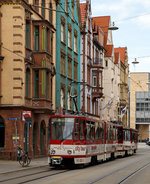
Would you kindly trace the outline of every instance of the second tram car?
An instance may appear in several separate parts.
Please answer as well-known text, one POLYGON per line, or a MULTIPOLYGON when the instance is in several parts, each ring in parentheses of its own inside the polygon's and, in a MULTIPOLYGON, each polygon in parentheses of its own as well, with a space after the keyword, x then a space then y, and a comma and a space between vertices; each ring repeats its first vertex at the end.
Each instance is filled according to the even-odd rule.
POLYGON ((50 135, 49 154, 48 159, 49 165, 53 166, 73 164, 77 164, 84 165, 101 161, 104 161, 110 159, 115 158, 119 156, 131 155, 136 152, 137 148, 137 131, 133 129, 124 127, 120 124, 116 122, 105 122, 78 115, 54 115, 50 117, 50 135))

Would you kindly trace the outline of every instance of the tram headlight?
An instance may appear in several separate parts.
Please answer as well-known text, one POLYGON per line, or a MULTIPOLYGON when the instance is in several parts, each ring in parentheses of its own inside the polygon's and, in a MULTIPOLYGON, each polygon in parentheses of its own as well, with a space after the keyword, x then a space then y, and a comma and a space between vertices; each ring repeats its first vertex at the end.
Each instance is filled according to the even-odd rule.
POLYGON ((53 155, 57 152, 55 150, 51 150, 50 154, 51 153, 53 155))
POLYGON ((72 150, 67 150, 67 152, 69 155, 72 154, 72 150))

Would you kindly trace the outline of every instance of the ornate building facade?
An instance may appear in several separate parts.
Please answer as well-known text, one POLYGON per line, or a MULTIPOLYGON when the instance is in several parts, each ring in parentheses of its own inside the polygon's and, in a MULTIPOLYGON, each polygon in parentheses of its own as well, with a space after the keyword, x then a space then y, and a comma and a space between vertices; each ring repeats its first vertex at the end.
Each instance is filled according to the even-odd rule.
POLYGON ((129 126, 129 88, 128 83, 129 69, 128 58, 127 47, 118 47, 120 48, 115 48, 114 50, 117 55, 118 52, 119 56, 119 62, 120 76, 119 81, 120 79, 119 86, 119 91, 120 91, 118 107, 118 113, 120 116, 118 116, 120 121, 122 121, 125 126, 129 126), (121 116, 121 111, 124 109, 125 107, 126 109, 125 113, 121 116))
POLYGON ((102 97, 103 93, 103 65, 104 53, 103 40, 104 34, 102 30, 96 24, 92 19, 91 14, 92 14, 91 9, 91 1, 87 0, 86 3, 82 3, 80 4, 81 14, 82 25, 81 34, 81 60, 80 64, 81 68, 81 73, 80 80, 83 84, 81 88, 82 88, 81 97, 81 111, 93 117, 100 118, 100 98, 102 97))
POLYGON ((53 88, 52 88, 55 83, 55 60, 56 55, 55 51, 56 35, 55 36, 56 28, 56 12, 50 9, 56 9, 56 4, 54 0, 40 0, 36 1, 30 0, 17 0, 15 1, 8 1, 4 3, 1 0, 0 11, 0 56, 1 60, 0 81, 0 132, 4 132, 0 136, 0 157, 6 157, 4 158, 14 159, 17 145, 21 145, 25 151, 27 151, 31 157, 47 154, 47 147, 49 139, 49 117, 53 112, 55 108, 55 102, 53 102, 55 92, 53 88))
POLYGON ((80 89, 80 85, 77 84, 80 80, 80 12, 79 1, 77 0, 59 0, 61 1, 57 1, 56 8, 57 8, 56 21, 56 27, 57 31, 56 36, 56 111, 60 111, 59 110, 61 107, 65 113, 70 112, 75 110, 75 105, 74 107, 73 99, 69 97, 71 96, 77 96, 75 100, 77 104, 78 109, 80 109, 80 95, 79 93, 80 89))

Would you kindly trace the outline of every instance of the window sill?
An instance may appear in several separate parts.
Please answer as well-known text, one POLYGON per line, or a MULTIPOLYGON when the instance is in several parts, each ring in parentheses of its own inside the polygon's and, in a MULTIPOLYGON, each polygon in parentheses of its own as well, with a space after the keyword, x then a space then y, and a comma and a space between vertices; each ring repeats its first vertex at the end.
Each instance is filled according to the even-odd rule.
POLYGON ((61 41, 61 45, 62 43, 65 47, 66 45, 67 44, 63 41, 61 41))
POLYGON ((32 100, 32 98, 25 96, 25 99, 30 100, 32 100))
POLYGON ((75 50, 74 53, 76 55, 78 55, 78 51, 76 52, 75 50))
POLYGON ((72 48, 68 46, 68 48, 71 52, 72 50, 72 48))

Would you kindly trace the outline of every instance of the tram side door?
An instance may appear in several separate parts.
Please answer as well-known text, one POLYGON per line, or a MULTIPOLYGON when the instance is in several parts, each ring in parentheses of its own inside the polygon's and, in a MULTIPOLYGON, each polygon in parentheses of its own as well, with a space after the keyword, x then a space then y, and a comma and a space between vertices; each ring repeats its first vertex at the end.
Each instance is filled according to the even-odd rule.
POLYGON ((123 143, 123 127, 118 127, 118 143, 123 143))

